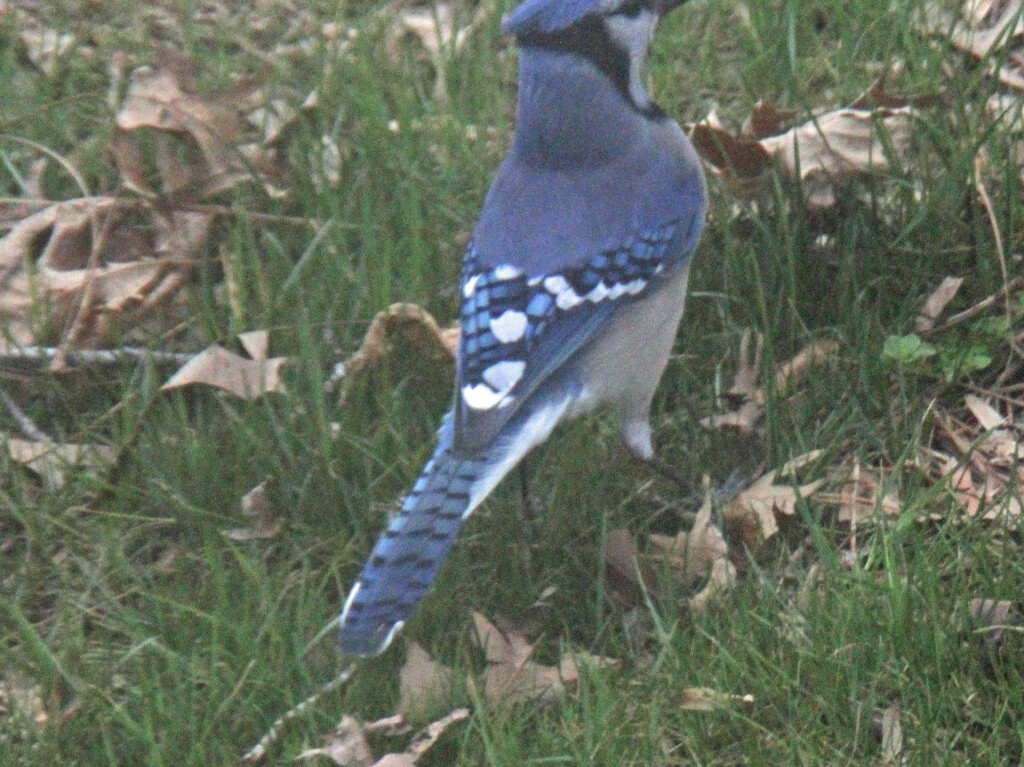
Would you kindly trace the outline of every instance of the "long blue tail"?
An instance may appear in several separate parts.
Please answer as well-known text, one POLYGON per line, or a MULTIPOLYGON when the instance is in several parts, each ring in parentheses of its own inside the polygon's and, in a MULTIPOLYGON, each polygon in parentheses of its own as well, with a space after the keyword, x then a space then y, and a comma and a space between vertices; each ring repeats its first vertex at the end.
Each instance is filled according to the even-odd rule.
POLYGON ((482 460, 459 459, 452 456, 450 419, 446 419, 437 448, 397 515, 378 541, 347 599, 341 619, 341 649, 345 654, 374 655, 383 651, 426 594, 460 530, 470 504, 472 486, 486 466, 482 460))
POLYGON ((457 456, 452 452, 453 430, 451 414, 445 418, 439 433, 439 444, 402 507, 378 541, 346 601, 340 621, 341 651, 346 654, 368 656, 383 652, 426 595, 466 519, 473 510, 532 447, 545 440, 570 405, 571 397, 567 395, 532 411, 529 415, 512 421, 487 448, 468 457, 457 456))

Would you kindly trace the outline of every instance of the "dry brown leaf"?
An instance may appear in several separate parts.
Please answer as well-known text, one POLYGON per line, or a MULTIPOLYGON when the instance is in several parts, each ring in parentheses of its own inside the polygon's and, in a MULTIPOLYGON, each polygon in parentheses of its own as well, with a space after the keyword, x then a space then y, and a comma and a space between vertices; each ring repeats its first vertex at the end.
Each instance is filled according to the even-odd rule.
POLYGON ((397 714, 363 724, 363 733, 368 737, 379 735, 387 737, 395 737, 408 734, 412 729, 406 720, 404 716, 397 714))
POLYGON ((904 747, 901 720, 901 710, 895 706, 890 706, 881 713, 881 755, 883 764, 899 764, 904 747))
POLYGON ((888 516, 897 517, 902 513, 902 505, 894 490, 885 491, 884 484, 877 473, 861 466, 859 460, 855 459, 839 493, 818 492, 815 497, 819 502, 839 505, 837 521, 854 526, 879 511, 888 516))
POLYGON ((964 403, 980 426, 971 426, 950 415, 939 412, 936 418, 940 435, 953 444, 955 455, 948 455, 932 449, 927 452, 925 460, 937 465, 937 474, 949 478, 951 490, 969 517, 981 516, 985 520, 998 521, 1015 530, 1024 512, 1024 504, 1017 488, 1024 475, 1021 471, 1021 457, 1024 453, 1024 443, 1018 429, 982 398, 969 394, 964 403))
MULTIPOLYGON (((533 701, 551 702, 564 696, 567 688, 576 684, 579 675, 577 661, 572 655, 563 655, 558 667, 546 666, 530 660, 533 648, 522 633, 512 630, 503 631, 481 614, 473 612, 473 618, 477 641, 484 651, 489 666, 484 671, 484 694, 489 703, 505 705, 533 701)), ((615 665, 616 661, 584 653, 578 655, 599 666, 615 665)))
POLYGON ((269 334, 268 330, 256 330, 240 333, 237 337, 243 348, 252 360, 264 360, 268 358, 270 345, 269 334))
POLYGON ((778 531, 777 517, 788 517, 794 514, 798 499, 807 497, 821 486, 824 480, 818 480, 795 488, 789 484, 783 485, 774 484, 777 476, 784 476, 817 459, 821 451, 812 451, 788 462, 779 470, 769 472, 741 492, 723 507, 723 518, 730 524, 738 526, 745 544, 753 551, 760 549, 761 545, 778 531))
POLYGON ((652 558, 669 564, 677 580, 685 583, 693 580, 703 574, 717 560, 727 556, 728 546, 719 528, 711 523, 712 515, 711 493, 709 493, 697 515, 691 530, 687 532, 681 532, 674 536, 650 534, 647 539, 658 552, 652 558))
MULTIPOLYGON (((910 106, 919 108, 930 107, 943 103, 946 99, 942 94, 930 94, 915 96, 909 96, 891 93, 887 87, 888 76, 892 74, 892 70, 885 70, 870 87, 853 102, 848 105, 850 109, 859 110, 870 110, 879 108, 896 109, 910 106)), ((894 68, 898 72, 902 67, 898 66, 894 68)))
MULTIPOLYGON (((739 406, 731 411, 706 417, 700 420, 700 424, 706 428, 734 427, 746 432, 753 430, 764 414, 766 399, 765 391, 757 385, 763 352, 763 337, 747 328, 741 337, 739 353, 739 362, 733 383, 727 393, 730 399, 739 401, 739 406)), ((785 393, 795 386, 802 375, 811 367, 835 356, 838 351, 838 344, 832 341, 821 340, 810 342, 791 359, 779 365, 775 373, 775 388, 781 393, 785 393)))
POLYGON ((920 333, 927 333, 934 328, 936 322, 949 302, 955 297, 963 282, 963 278, 957 277, 946 277, 925 302, 915 322, 916 330, 920 333))
MULTIPOLYGON (((14 16, 17 24, 14 28, 18 30, 18 37, 27 58, 38 70, 48 76, 54 74, 61 59, 74 50, 77 42, 75 35, 66 32, 62 33, 55 29, 41 26, 35 16, 15 9, 14 16)), ((0 7, 0 18, 4 15, 0 7)))
POLYGON ((265 481, 254 487, 242 497, 241 503, 243 516, 251 520, 252 524, 247 527, 234 528, 224 531, 224 535, 234 541, 243 542, 253 540, 274 538, 281 532, 281 523, 275 516, 273 507, 267 495, 267 482, 265 481))
POLYGON ((899 159, 908 151, 914 114, 910 107, 873 112, 861 110, 843 109, 828 112, 780 135, 763 139, 761 143, 768 153, 779 160, 782 167, 792 179, 798 178, 811 207, 829 207, 837 203, 835 188, 854 176, 887 174, 890 169, 890 162, 879 134, 880 128, 899 159))
POLYGON ((461 708, 453 711, 446 716, 432 723, 418 733, 404 752, 397 754, 388 754, 373 764, 373 767, 413 767, 418 761, 436 742, 446 730, 454 724, 464 721, 469 718, 469 709, 461 708))
MULTIPOLYGON (((66 346, 92 347, 107 341, 114 325, 132 325, 161 317, 159 309, 168 305, 185 283, 200 250, 206 245, 213 219, 211 215, 188 213, 156 218, 149 231, 131 219, 136 206, 115 198, 96 197, 51 204, 15 223, 0 242, 0 322, 5 323, 8 337, 17 346, 50 345, 55 339, 39 333, 44 329, 68 328, 60 340, 66 346)), ((0 348, 7 350, 8 340, 2 340, 0 348)))
POLYGON ((453 671, 439 662, 433 660, 421 646, 412 640, 407 643, 406 660, 399 674, 399 698, 398 713, 409 720, 418 721, 437 704, 451 697, 453 690, 453 671))
POLYGON ((411 6, 400 11, 390 31, 385 46, 385 53, 392 62, 399 61, 399 44, 402 38, 411 34, 419 40, 435 70, 434 98, 444 104, 449 98, 447 83, 447 66, 446 59, 450 53, 457 53, 463 49, 472 35, 484 26, 495 12, 497 5, 493 2, 482 2, 477 5, 474 16, 468 25, 455 29, 455 4, 451 2, 436 2, 429 5, 411 6))
POLYGON ((404 30, 413 34, 418 38, 426 50, 433 56, 437 56, 453 46, 456 51, 463 47, 470 31, 468 26, 455 30, 453 4, 449 2, 438 2, 431 6, 416 6, 403 9, 399 12, 398 21, 404 30))
POLYGON ((705 122, 694 125, 689 129, 689 135, 700 156, 710 167, 712 174, 723 180, 740 196, 750 196, 760 191, 762 175, 772 167, 772 157, 757 140, 741 135, 735 135, 721 126, 709 115, 705 122))
POLYGON ((638 596, 633 587, 641 585, 641 577, 645 587, 650 586, 654 581, 649 569, 640 560, 633 537, 629 531, 619 528, 609 531, 606 537, 604 551, 604 558, 614 578, 611 585, 617 589, 628 586, 629 596, 633 597, 638 596))
POLYGON ((184 62, 165 62, 162 68, 141 67, 132 73, 128 89, 116 119, 116 130, 110 146, 126 187, 145 197, 170 196, 200 199, 231 188, 253 175, 243 162, 236 146, 241 138, 241 109, 243 100, 237 94, 206 96, 195 93, 184 62), (139 132, 152 131, 157 153, 152 160, 156 167, 160 183, 156 189, 146 176, 147 160, 139 132), (197 150, 190 158, 189 148, 197 150))
POLYGON ((359 348, 344 364, 345 385, 341 392, 341 399, 345 398, 353 380, 364 372, 381 364, 391 355, 396 339, 401 338, 417 357, 431 363, 454 360, 459 341, 459 328, 457 324, 442 329, 431 314, 417 304, 397 303, 376 315, 370 325, 359 348))
POLYGON ((780 133, 785 125, 799 113, 795 110, 782 110, 760 99, 754 106, 750 116, 744 122, 741 128, 741 135, 756 140, 780 133))
POLYGON ((754 697, 750 694, 741 695, 726 693, 706 687, 692 687, 684 689, 674 702, 676 706, 683 710, 710 712, 740 704, 747 706, 754 704, 754 697))
MULTIPOLYGON (((979 58, 985 58, 996 45, 1006 45, 1014 38, 1024 34, 1024 23, 1021 19, 1022 4, 1020 0, 1000 0, 994 3, 987 0, 969 0, 962 5, 959 23, 952 29, 951 40, 955 46, 972 53, 979 58)), ((936 4, 929 4, 933 12, 939 10, 936 4)))
POLYGON ((1007 425, 1008 419, 1000 414, 998 411, 987 402, 975 395, 965 395, 965 404, 968 409, 977 420, 983 430, 989 431, 1007 425))
POLYGON ((0 433, 0 439, 4 439, 8 451, 12 459, 28 468, 40 477, 47 488, 54 489, 62 487, 65 483, 68 469, 83 468, 101 474, 109 470, 116 459, 117 452, 113 447, 102 445, 58 443, 23 440, 0 433))
POLYGON ((735 566, 727 558, 723 557, 716 560, 712 563, 710 578, 704 588, 689 600, 690 610, 699 615, 706 614, 710 607, 718 597, 732 589, 736 583, 737 573, 735 566))
POLYGON ((196 384, 216 387, 242 398, 252 400, 268 393, 285 393, 285 387, 280 375, 281 367, 289 360, 285 356, 263 360, 248 360, 215 344, 195 356, 175 373, 160 389, 164 391, 196 384))
POLYGON ((365 737, 360 723, 353 717, 345 715, 331 734, 325 737, 326 745, 320 748, 308 749, 295 757, 296 761, 301 760, 307 760, 320 756, 325 756, 341 767, 368 767, 373 764, 373 756, 365 737))
POLYGON ((776 372, 776 388, 780 391, 785 392, 796 382, 798 378, 812 366, 823 362, 836 356, 839 346, 837 342, 824 340, 810 342, 790 360, 782 364, 776 372))
POLYGON ((1022 621, 1014 603, 1008 600, 998 600, 977 598, 971 600, 968 606, 968 611, 973 623, 975 632, 982 635, 984 645, 993 650, 1001 650, 1005 642, 1005 634, 1007 629, 1019 629, 1022 621))
POLYGON ((557 668, 538 664, 529 660, 533 649, 524 636, 513 632, 503 632, 481 614, 474 612, 473 617, 478 642, 483 649, 489 665, 484 672, 485 696, 491 704, 511 704, 539 699, 553 700, 562 697, 565 691, 557 668))
POLYGON ((757 385, 763 350, 763 337, 748 328, 741 337, 738 357, 739 361, 733 383, 728 392, 729 397, 741 399, 739 407, 732 411, 707 417, 700 420, 700 424, 706 428, 735 427, 743 431, 751 431, 764 413, 765 394, 757 385), (752 353, 750 348, 752 340, 755 345, 752 353))
POLYGON ((770 128, 780 129, 784 113, 770 111, 766 105, 760 104, 761 116, 748 120, 747 132, 759 136, 737 135, 723 128, 713 114, 690 130, 690 134, 698 153, 711 167, 712 173, 736 185, 739 193, 748 194, 759 189, 758 179, 775 161, 790 178, 799 180, 811 207, 830 207, 837 202, 835 190, 852 177, 886 174, 890 168, 890 159, 886 154, 886 147, 879 134, 883 131, 889 145, 901 161, 908 151, 914 112, 911 106, 871 110, 848 108, 824 113, 803 124, 774 135, 763 134, 770 128))
MULTIPOLYGON (((954 46, 984 60, 1000 49, 1013 45, 1024 33, 1024 21, 1021 16, 1024 5, 1021 0, 970 0, 962 4, 958 16, 954 17, 947 13, 942 3, 932 0, 925 5, 922 21, 918 25, 924 33, 947 37, 954 46)), ((1002 66, 995 72, 1002 83, 1024 91, 1024 61, 1014 52, 1009 57, 1014 63, 1008 66, 1002 66)))

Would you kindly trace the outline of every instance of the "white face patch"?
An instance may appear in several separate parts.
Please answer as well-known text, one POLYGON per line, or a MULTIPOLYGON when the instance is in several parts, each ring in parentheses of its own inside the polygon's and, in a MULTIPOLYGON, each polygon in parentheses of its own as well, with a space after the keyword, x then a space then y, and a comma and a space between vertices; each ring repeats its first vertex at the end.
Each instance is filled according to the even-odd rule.
POLYGON ((645 59, 658 22, 658 16, 649 10, 643 9, 635 16, 630 17, 623 14, 614 14, 605 18, 605 24, 610 36, 614 42, 627 52, 630 61, 629 84, 629 92, 634 105, 641 109, 651 108, 651 101, 643 83, 642 66, 645 59))
POLYGON ((522 361, 506 361, 496 363, 485 370, 482 374, 483 380, 503 396, 509 392, 521 378, 526 368, 526 363, 522 361))
POLYGON ((492 318, 490 322, 490 328, 496 339, 501 343, 510 343, 520 340, 524 334, 528 323, 528 319, 525 313, 507 309, 500 317, 492 318))

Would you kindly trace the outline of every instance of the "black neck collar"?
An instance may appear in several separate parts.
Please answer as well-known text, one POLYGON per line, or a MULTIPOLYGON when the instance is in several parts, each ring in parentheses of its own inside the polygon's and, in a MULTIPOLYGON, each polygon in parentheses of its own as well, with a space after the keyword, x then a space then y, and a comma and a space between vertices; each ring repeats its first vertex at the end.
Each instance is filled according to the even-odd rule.
POLYGON ((653 101, 645 106, 637 105, 631 97, 629 86, 631 64, 629 54, 614 41, 599 17, 589 16, 577 22, 567 29, 551 33, 532 31, 517 36, 517 42, 521 47, 568 53, 580 56, 591 62, 611 81, 622 96, 629 108, 651 119, 661 119, 666 115, 653 101))

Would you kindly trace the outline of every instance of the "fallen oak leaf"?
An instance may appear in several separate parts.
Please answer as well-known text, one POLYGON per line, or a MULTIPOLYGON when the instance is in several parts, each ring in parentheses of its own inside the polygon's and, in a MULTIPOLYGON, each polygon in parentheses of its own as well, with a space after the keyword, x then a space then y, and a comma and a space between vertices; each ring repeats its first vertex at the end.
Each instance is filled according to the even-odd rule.
POLYGON ((111 197, 92 197, 49 204, 14 224, 0 242, 0 319, 6 322, 6 334, 0 347, 46 345, 49 338, 40 336, 43 329, 71 327, 61 340, 63 346, 94 346, 105 340, 115 320, 122 325, 147 320, 162 306, 166 306, 185 283, 196 261, 192 258, 205 244, 212 225, 213 215, 184 213, 157 220, 151 230, 139 226, 133 216, 138 210, 137 204, 111 197))
POLYGON ((459 708, 442 718, 432 723, 418 733, 404 752, 396 754, 387 754, 375 763, 371 767, 412 767, 418 763, 419 759, 429 751, 446 730, 455 724, 467 720, 470 713, 468 708, 459 708))
POLYGON ((859 461, 855 459, 849 475, 845 477, 842 488, 838 493, 822 492, 815 493, 815 499, 822 503, 839 505, 836 521, 853 526, 880 510, 887 516, 896 517, 902 513, 902 504, 894 491, 886 490, 879 476, 870 470, 862 467, 859 461))
POLYGON ((824 483, 824 478, 799 486, 774 484, 777 477, 789 474, 815 460, 822 454, 818 450, 793 458, 778 470, 768 472, 726 504, 722 510, 723 518, 727 523, 736 525, 740 530, 744 543, 753 551, 757 551, 764 543, 778 532, 777 518, 795 515, 797 501, 812 494, 824 483))
POLYGON ((610 572, 610 585, 617 592, 622 591, 631 602, 639 598, 641 591, 651 587, 654 582, 654 575, 646 563, 641 561, 632 535, 627 529, 617 528, 608 532, 605 538, 604 553, 604 560, 610 572))
MULTIPOLYGON (((734 427, 744 431, 752 431, 764 414, 767 397, 763 389, 757 385, 763 352, 763 337, 747 328, 740 339, 739 362, 732 385, 726 394, 728 398, 739 401, 739 405, 733 410, 703 418, 698 422, 706 428, 734 427), (750 350, 752 339, 754 348, 750 350)), ((781 394, 786 394, 813 365, 819 364, 835 356, 839 347, 835 341, 817 340, 810 342, 791 359, 779 365, 775 373, 775 389, 781 394)))
POLYGON ((74 468, 84 468, 99 473, 105 472, 112 467, 118 452, 112 447, 104 445, 62 443, 25 440, 0 433, 0 439, 4 440, 9 454, 14 461, 25 466, 40 477, 47 488, 54 489, 62 487, 66 481, 68 470, 74 468))
MULTIPOLYGON (((503 631, 481 614, 474 612, 473 619, 478 645, 484 650, 488 665, 484 672, 484 696, 491 704, 504 705, 534 701, 549 702, 562 698, 568 688, 575 685, 579 676, 577 661, 572 655, 563 655, 558 667, 542 665, 529 659, 534 649, 522 634, 513 630, 503 631)), ((616 661, 584 653, 578 655, 597 665, 615 665, 616 661)))
POLYGON ((281 368, 288 360, 287 356, 261 360, 246 359, 217 345, 213 345, 194 357, 177 371, 170 379, 161 386, 161 392, 191 385, 205 385, 221 389, 244 399, 253 400, 267 393, 285 393, 285 387, 280 375, 281 368))
POLYGON ((342 375, 343 381, 339 397, 344 402, 355 379, 366 371, 383 363, 392 352, 396 339, 403 338, 419 357, 433 363, 454 360, 458 346, 460 330, 458 324, 441 328, 434 317, 419 305, 408 303, 394 303, 386 310, 377 313, 366 332, 359 348, 343 365, 342 375))
POLYGON ((511 704, 536 700, 551 700, 561 698, 565 692, 558 668, 541 665, 530 660, 533 648, 522 635, 512 632, 503 632, 481 614, 473 612, 473 620, 478 644, 483 648, 489 665, 484 672, 484 695, 491 704, 511 704))
POLYGON ((726 556, 728 552, 728 546, 718 526, 712 523, 713 502, 711 492, 708 492, 689 532, 683 531, 674 536, 655 534, 648 534, 648 540, 657 551, 653 559, 664 562, 670 566, 678 582, 688 582, 698 577, 712 566, 714 562, 726 556))
POLYGON ((1000 56, 996 55, 999 49, 1012 48, 1024 33, 1024 20, 1021 15, 1024 4, 1020 0, 974 1, 961 4, 960 13, 955 17, 947 12, 939 3, 930 0, 924 7, 916 26, 921 33, 948 38, 953 46, 982 60, 987 60, 991 71, 996 73, 1000 82, 1019 90, 1024 90, 1024 62, 1015 50, 1011 50, 1007 57, 1013 64, 1009 66, 997 66, 1000 56))
POLYGON ((234 528, 224 531, 225 537, 238 542, 242 542, 259 539, 268 539, 276 537, 281 532, 281 522, 275 517, 273 507, 267 495, 267 482, 265 481, 254 487, 243 496, 241 503, 243 516, 252 520, 252 524, 248 527, 234 528))
POLYGON ((706 428, 735 427, 743 431, 751 431, 764 413, 765 397, 763 390, 757 386, 763 351, 763 337, 747 327, 740 338, 739 361, 732 385, 727 393, 730 398, 741 400, 738 408, 728 412, 705 417, 698 422, 706 428), (753 338, 754 346, 753 353, 750 348, 753 338))
POLYGON ((246 352, 252 360, 264 360, 268 358, 270 342, 268 330, 257 330, 240 333, 236 336, 246 352))
POLYGON ((361 724, 352 716, 345 714, 332 733, 325 737, 326 744, 322 747, 305 750, 295 757, 296 761, 307 760, 320 756, 325 756, 341 767, 370 767, 373 763, 373 755, 366 740, 361 724))
POLYGON ((410 721, 422 720, 424 714, 437 704, 451 697, 454 687, 454 672, 448 667, 432 659, 428 653, 416 642, 410 640, 407 645, 406 660, 399 673, 399 697, 398 714, 410 721))
POLYGON ((782 133, 754 138, 723 129, 714 114, 690 129, 690 136, 699 155, 708 163, 713 174, 734 184, 742 194, 749 194, 760 189, 759 179, 775 162, 789 178, 799 182, 810 206, 820 208, 829 207, 837 203, 836 188, 850 178, 866 176, 883 176, 889 172, 891 163, 886 150, 891 147, 895 159, 902 160, 909 150, 911 125, 916 114, 911 106, 870 110, 849 108, 828 111, 782 133))
POLYGON ((115 119, 116 130, 110 142, 110 148, 126 187, 147 198, 189 195, 201 198, 229 189, 253 175, 242 161, 236 145, 240 138, 241 116, 230 95, 204 96, 191 92, 192 83, 184 70, 188 68, 167 61, 163 68, 140 67, 132 73, 126 94, 115 119), (139 134, 146 131, 156 132, 156 163, 161 189, 154 188, 147 178, 145 152, 139 134), (181 149, 189 147, 190 143, 198 149, 199 156, 183 159, 181 149))
POLYGON ((722 557, 712 563, 710 576, 707 583, 702 590, 689 599, 689 607, 695 614, 700 615, 706 614, 710 607, 716 599, 733 588, 737 579, 737 572, 735 567, 728 558, 722 557))
POLYGON ((889 706, 881 712, 880 717, 881 755, 883 764, 899 764, 902 760, 901 756, 904 748, 904 742, 901 721, 901 712, 898 706, 889 706))
POLYGON ((886 146, 879 137, 882 131, 899 161, 909 150, 910 133, 915 114, 910 107, 872 111, 841 109, 825 113, 780 135, 762 139, 761 144, 771 156, 779 160, 784 171, 792 178, 799 181, 811 207, 829 207, 837 203, 836 186, 852 176, 874 175, 879 176, 889 173, 891 165, 886 146))

